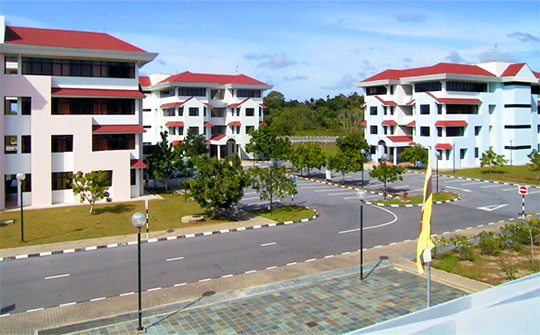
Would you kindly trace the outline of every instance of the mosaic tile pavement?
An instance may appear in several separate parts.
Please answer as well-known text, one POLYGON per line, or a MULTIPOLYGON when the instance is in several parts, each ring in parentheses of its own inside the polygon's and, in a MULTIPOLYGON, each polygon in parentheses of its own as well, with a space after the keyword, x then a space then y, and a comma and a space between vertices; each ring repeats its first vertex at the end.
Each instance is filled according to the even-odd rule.
MULTIPOLYGON (((311 283, 298 287, 293 287, 244 298, 186 310, 172 310, 170 313, 143 319, 143 323, 148 334, 336 334, 348 332, 419 310, 425 308, 426 300, 426 282, 424 278, 388 267, 378 268, 365 280, 361 282, 356 274, 311 283)), ((136 334, 137 320, 109 326, 87 330, 72 334, 93 335, 136 334)), ((438 304, 463 296, 464 292, 438 283, 432 282, 432 305, 438 304)))

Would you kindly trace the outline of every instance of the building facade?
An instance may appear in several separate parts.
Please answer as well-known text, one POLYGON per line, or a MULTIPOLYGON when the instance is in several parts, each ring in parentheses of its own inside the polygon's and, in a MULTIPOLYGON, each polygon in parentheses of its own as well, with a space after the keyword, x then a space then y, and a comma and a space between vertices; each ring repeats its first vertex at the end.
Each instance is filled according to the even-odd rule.
POLYGON ((414 143, 433 148, 433 158, 439 157, 438 168, 462 168, 479 166, 481 154, 490 149, 504 156, 511 164, 518 165, 530 162, 527 156, 533 149, 540 150, 540 116, 538 106, 539 97, 540 73, 533 72, 526 63, 514 64, 493 61, 475 65, 441 63, 428 67, 400 70, 387 70, 355 84, 365 90, 365 119, 362 123, 365 127, 365 137, 371 148, 373 160, 385 159, 396 163, 402 150, 414 143))
POLYGON ((189 132, 204 135, 210 150, 210 155, 220 158, 237 153, 243 159, 253 158, 245 151, 245 146, 250 139, 249 133, 264 123, 264 110, 263 97, 264 91, 273 88, 262 82, 241 74, 233 75, 202 74, 185 72, 174 75, 154 74, 147 77, 140 76, 140 84, 146 96, 143 102, 143 125, 146 131, 143 136, 143 142, 147 145, 154 145, 161 140, 160 132, 168 131, 168 141, 174 144, 184 140, 189 132))
POLYGON ((20 205, 20 192, 22 192, 24 205, 35 207, 47 207, 55 204, 79 202, 68 185, 68 173, 80 171, 87 172, 101 170, 109 172, 111 179, 109 190, 114 201, 122 201, 141 195, 143 185, 142 170, 145 166, 141 159, 142 151, 142 100, 145 96, 139 89, 138 76, 139 68, 157 56, 104 33, 98 33, 6 26, 4 17, 0 17, 0 61, 3 66, 0 76, 0 93, 1 97, 0 124, 0 210, 20 205), (21 186, 16 179, 18 172, 27 175, 21 186))

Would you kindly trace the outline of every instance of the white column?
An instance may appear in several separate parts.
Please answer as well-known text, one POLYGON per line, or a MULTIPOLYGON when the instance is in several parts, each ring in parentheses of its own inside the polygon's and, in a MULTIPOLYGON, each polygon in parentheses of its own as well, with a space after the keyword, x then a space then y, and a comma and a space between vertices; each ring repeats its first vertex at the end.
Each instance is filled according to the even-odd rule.
POLYGON ((221 159, 220 153, 221 149, 221 146, 218 145, 217 148, 217 156, 218 160, 221 159))
POLYGON ((396 165, 397 165, 397 147, 394 147, 393 150, 393 164, 396 165))

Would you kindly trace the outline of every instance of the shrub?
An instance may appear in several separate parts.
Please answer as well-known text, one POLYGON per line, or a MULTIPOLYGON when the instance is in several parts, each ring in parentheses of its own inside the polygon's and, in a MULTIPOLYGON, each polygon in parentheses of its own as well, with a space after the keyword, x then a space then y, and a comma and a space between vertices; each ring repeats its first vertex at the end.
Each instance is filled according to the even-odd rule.
POLYGON ((478 247, 480 248, 482 254, 486 255, 495 256, 499 255, 501 251, 501 240, 492 232, 488 232, 484 231, 477 235, 479 239, 478 247))
POLYGON ((433 258, 437 258, 439 254, 438 250, 439 248, 443 248, 449 245, 449 242, 445 237, 441 236, 439 237, 435 237, 434 241, 435 246, 432 250, 432 256, 433 258))
POLYGON ((519 237, 520 233, 517 225, 511 224, 506 224, 500 229, 500 233, 496 236, 501 242, 501 247, 506 250, 511 249, 518 252, 522 250, 522 246, 520 241, 523 241, 524 236, 519 237))
POLYGON ((516 264, 503 261, 502 259, 499 263, 500 266, 502 271, 504 272, 508 280, 514 280, 516 277, 517 272, 517 268, 516 264))
POLYGON ((454 237, 449 240, 455 247, 455 250, 459 259, 461 260, 468 261, 474 261, 474 250, 473 245, 468 239, 466 236, 461 236, 459 235, 454 237))

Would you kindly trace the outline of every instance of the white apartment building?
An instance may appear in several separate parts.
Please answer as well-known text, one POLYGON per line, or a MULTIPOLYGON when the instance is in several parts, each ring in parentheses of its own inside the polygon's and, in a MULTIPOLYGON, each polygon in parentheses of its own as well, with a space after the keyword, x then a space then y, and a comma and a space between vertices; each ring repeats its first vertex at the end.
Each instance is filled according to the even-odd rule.
POLYGON ((0 62, 3 66, 0 76, 0 93, 2 101, 0 109, 0 210, 20 205, 20 192, 23 192, 23 205, 35 207, 47 207, 55 204, 79 202, 67 184, 69 172, 105 170, 111 174, 110 194, 115 201, 126 200, 141 195, 143 191, 142 169, 146 167, 142 160, 142 101, 144 94, 139 91, 138 74, 139 68, 157 56, 104 33, 59 30, 6 26, 4 17, 0 17, 0 62), (18 172, 27 176, 21 188, 16 179, 18 172))
POLYGON ((438 150, 440 155, 439 168, 462 168, 479 166, 481 154, 491 148, 497 153, 505 156, 511 164, 518 165, 530 162, 527 156, 533 149, 540 149, 540 116, 538 107, 539 101, 540 73, 533 72, 526 63, 514 64, 493 61, 475 65, 440 63, 433 66, 401 70, 387 70, 355 84, 365 90, 365 119, 362 123, 365 127, 365 138, 370 146, 373 159, 377 161, 382 158, 397 163, 400 152, 405 148, 415 143, 438 150))
POLYGON ((140 76, 140 84, 146 96, 143 102, 143 125, 146 131, 143 136, 144 145, 154 145, 161 140, 160 133, 168 130, 168 141, 174 144, 184 140, 188 133, 203 134, 209 146, 211 156, 224 157, 237 153, 243 159, 253 158, 245 150, 245 146, 250 140, 249 132, 258 129, 264 122, 263 92, 273 87, 242 74, 234 75, 202 74, 186 72, 174 75, 154 74, 147 77, 140 76))

